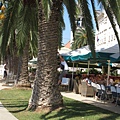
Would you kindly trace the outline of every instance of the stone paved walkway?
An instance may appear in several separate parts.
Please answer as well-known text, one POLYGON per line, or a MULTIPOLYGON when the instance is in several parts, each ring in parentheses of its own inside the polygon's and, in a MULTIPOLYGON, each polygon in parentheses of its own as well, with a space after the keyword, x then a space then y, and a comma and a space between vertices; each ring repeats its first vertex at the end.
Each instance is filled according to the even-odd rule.
POLYGON ((72 92, 61 92, 62 95, 66 97, 80 101, 86 103, 93 105, 97 107, 99 107, 113 112, 116 113, 120 114, 120 106, 115 106, 117 105, 110 103, 112 102, 105 102, 105 103, 94 99, 93 97, 84 97, 79 94, 76 94, 72 92))

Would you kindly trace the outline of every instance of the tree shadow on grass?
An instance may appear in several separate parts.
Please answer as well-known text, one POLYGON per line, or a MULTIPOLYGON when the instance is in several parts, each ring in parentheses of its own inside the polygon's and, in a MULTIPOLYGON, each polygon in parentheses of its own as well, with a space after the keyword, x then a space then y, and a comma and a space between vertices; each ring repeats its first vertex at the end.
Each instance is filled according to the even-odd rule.
MULTIPOLYGON (((12 113, 17 113, 23 111, 25 111, 28 106, 28 101, 21 100, 23 101, 19 100, 21 101, 15 100, 14 99, 14 104, 7 103, 1 104, 0 103, 0 107, 4 107, 10 110, 8 111, 12 113), (16 110, 15 108, 20 108, 16 110)), ((8 99, 7 98, 7 100, 8 100, 8 99)))
POLYGON ((47 119, 51 120, 49 119, 53 120, 52 119, 56 120, 60 119, 58 120, 68 120, 73 118, 75 120, 80 120, 84 118, 88 120, 116 120, 119 116, 119 114, 116 114, 111 112, 107 110, 102 109, 98 107, 96 107, 92 105, 84 103, 78 101, 72 100, 65 98, 64 101, 65 107, 66 105, 65 109, 61 109, 60 111, 56 112, 55 111, 51 112, 48 113, 41 116, 40 119, 43 120, 49 120, 47 119))

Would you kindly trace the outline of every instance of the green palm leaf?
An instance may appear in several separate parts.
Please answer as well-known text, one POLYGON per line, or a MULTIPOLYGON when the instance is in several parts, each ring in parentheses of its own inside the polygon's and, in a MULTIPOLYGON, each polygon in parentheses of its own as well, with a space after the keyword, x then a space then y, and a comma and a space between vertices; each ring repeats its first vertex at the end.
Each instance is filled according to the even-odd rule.
POLYGON ((6 17, 3 24, 2 31, 2 35, 1 33, 2 37, 1 50, 2 55, 4 55, 6 51, 6 47, 8 43, 8 41, 10 37, 10 33, 14 30, 15 30, 15 26, 17 21, 16 20, 16 19, 18 15, 18 11, 20 0, 16 1, 10 0, 12 1, 8 3, 8 7, 9 6, 6 11, 6 17))
POLYGON ((69 16, 71 26, 72 32, 73 30, 73 35, 74 35, 76 27, 75 20, 76 13, 77 7, 76 9, 76 4, 75 0, 63 0, 64 4, 67 9, 69 16))
POLYGON ((94 27, 93 26, 92 18, 89 7, 89 4, 87 0, 80 0, 81 9, 82 11, 82 15, 84 19, 85 28, 87 32, 87 41, 93 56, 95 59, 95 40, 93 32, 94 27))
POLYGON ((43 4, 45 18, 48 20, 50 15, 51 9, 52 0, 42 0, 42 6, 43 4))

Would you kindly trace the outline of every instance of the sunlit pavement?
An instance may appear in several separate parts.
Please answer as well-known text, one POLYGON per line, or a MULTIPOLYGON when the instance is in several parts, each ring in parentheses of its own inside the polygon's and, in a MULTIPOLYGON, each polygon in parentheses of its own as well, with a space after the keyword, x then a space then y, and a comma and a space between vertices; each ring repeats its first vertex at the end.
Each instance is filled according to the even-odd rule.
POLYGON ((111 103, 111 101, 104 102, 104 101, 97 100, 93 97, 86 97, 82 96, 79 94, 78 94, 71 92, 61 92, 62 95, 68 98, 69 98, 79 101, 93 105, 99 107, 113 112, 116 113, 120 114, 120 106, 117 105, 117 107, 115 104, 111 103))

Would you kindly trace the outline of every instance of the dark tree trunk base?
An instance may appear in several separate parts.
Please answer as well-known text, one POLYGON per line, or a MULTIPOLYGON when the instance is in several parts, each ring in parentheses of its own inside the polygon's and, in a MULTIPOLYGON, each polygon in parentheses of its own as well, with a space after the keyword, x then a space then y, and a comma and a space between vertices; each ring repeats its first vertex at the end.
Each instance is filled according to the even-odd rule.
POLYGON ((27 109, 27 110, 32 111, 40 112, 45 113, 47 113, 55 110, 58 111, 62 109, 65 109, 65 107, 62 103, 61 105, 53 106, 40 106, 36 107, 35 105, 29 105, 27 109))
POLYGON ((18 87, 26 87, 31 88, 31 83, 27 82, 29 83, 19 83, 15 86, 18 87))

